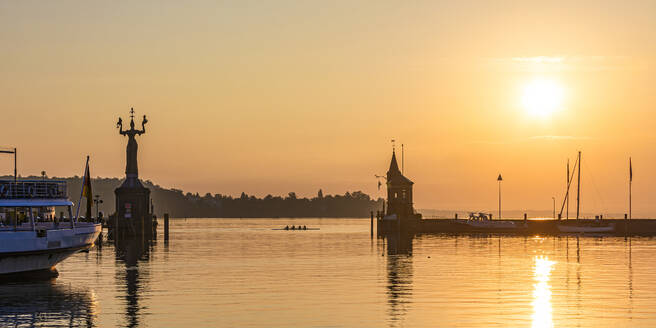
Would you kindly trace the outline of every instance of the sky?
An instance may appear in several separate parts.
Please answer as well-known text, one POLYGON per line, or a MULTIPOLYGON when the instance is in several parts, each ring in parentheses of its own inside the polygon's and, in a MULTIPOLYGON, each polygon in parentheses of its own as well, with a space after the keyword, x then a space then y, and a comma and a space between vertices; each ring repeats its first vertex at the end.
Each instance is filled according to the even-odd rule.
MULTIPOLYGON (((498 198, 497 174, 502 173, 503 208, 517 210, 551 210, 553 196, 560 203, 565 192, 567 159, 573 162, 579 149, 583 154, 581 208, 588 213, 625 213, 628 207, 628 160, 634 161, 633 206, 635 215, 656 216, 652 187, 656 182, 655 157, 656 79, 656 1, 267 1, 0 1, 0 106, 4 123, 0 133, 0 146, 19 148, 19 174, 83 175, 85 155, 90 155, 92 176, 119 177, 124 175, 126 138, 117 134, 116 121, 134 107, 137 117, 148 115, 147 133, 138 138, 140 177, 170 188, 201 193, 283 195, 293 191, 302 196, 360 190, 375 196, 383 196, 374 175, 387 172, 394 139, 405 148, 404 173, 415 182, 415 208, 474 210, 496 209, 498 198)), ((0 158, 0 172, 12 174, 13 160, 0 158)))

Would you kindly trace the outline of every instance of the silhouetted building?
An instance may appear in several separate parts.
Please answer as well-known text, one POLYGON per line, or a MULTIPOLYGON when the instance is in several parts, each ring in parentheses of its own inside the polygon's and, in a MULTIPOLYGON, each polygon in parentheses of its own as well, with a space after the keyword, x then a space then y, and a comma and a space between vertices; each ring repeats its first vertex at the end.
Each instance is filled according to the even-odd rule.
POLYGON ((387 175, 387 207, 384 211, 383 216, 378 219, 377 230, 379 234, 385 234, 391 232, 411 232, 416 230, 421 218, 420 214, 415 213, 413 205, 413 182, 402 174, 397 163, 395 152, 393 150, 392 157, 387 175))
POLYGON ((395 154, 394 150, 387 175, 387 215, 391 215, 395 214, 399 217, 409 217, 414 214, 412 189, 414 183, 403 175, 399 169, 395 154))

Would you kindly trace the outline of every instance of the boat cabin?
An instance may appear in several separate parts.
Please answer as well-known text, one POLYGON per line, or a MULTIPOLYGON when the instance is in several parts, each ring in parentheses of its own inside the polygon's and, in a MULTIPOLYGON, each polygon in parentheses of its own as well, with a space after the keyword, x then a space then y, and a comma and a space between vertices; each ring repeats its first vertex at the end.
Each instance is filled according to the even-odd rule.
POLYGON ((69 218, 73 217, 72 212, 73 203, 68 199, 66 182, 61 180, 0 180, 0 227, 11 227, 16 228, 24 224, 29 222, 30 227, 34 227, 36 222, 44 222, 61 221, 64 217, 63 210, 57 217, 57 208, 65 207, 69 218))

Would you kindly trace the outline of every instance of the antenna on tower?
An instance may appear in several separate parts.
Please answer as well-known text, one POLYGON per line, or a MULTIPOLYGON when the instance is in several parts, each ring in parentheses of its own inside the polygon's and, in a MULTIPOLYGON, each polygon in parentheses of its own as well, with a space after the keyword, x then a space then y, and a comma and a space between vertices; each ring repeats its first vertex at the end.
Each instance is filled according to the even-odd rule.
POLYGON ((404 174, 404 144, 402 144, 402 174, 404 174))
POLYGON ((393 148, 393 153, 395 150, 395 139, 391 139, 392 146, 393 148))

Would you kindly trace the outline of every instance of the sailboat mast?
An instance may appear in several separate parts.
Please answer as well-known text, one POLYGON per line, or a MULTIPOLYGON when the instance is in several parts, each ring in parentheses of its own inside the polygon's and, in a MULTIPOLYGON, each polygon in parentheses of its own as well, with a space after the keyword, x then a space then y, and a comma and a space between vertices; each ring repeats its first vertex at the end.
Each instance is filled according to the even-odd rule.
POLYGON ((566 192, 564 198, 563 196, 563 201, 560 210, 558 214, 558 217, 562 217, 563 214, 565 210, 565 206, 568 205, 569 199, 569 194, 571 185, 574 180, 574 175, 576 172, 577 165, 579 164, 578 159, 577 159, 574 164, 573 172, 570 173, 567 180, 568 180, 566 192))
POLYGON ((577 176, 578 174, 577 183, 577 202, 576 217, 577 221, 579 219, 580 203, 580 189, 581 177, 580 173, 581 169, 581 151, 579 151, 578 154, 578 171, 577 176))
MULTIPOLYGON (((567 177, 566 175, 567 181, 567 185, 569 189, 570 181, 570 164, 569 159, 568 157, 567 166, 567 177)), ((566 207, 567 205, 566 214, 566 218, 568 221, 569 217, 569 193, 567 193, 566 198, 566 207)))
POLYGON ((632 168, 631 157, 630 160, 630 171, 629 190, 629 219, 633 218, 632 217, 632 174, 632 168))

